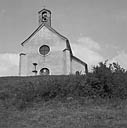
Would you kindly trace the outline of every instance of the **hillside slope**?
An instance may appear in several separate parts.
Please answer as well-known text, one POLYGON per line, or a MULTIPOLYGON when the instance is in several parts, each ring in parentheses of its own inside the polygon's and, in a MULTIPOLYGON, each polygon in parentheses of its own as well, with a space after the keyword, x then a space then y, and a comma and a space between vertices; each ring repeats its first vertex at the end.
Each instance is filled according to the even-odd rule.
POLYGON ((18 109, 10 108, 0 107, 0 128, 51 128, 116 128, 126 128, 127 126, 127 110, 122 106, 126 107, 123 104, 117 108, 115 108, 116 104, 107 104, 102 102, 98 104, 98 102, 96 105, 95 101, 86 99, 83 103, 81 101, 81 104, 78 100, 66 101, 62 102, 57 100, 49 100, 51 101, 37 103, 30 107, 22 111, 16 110, 18 109))
MULTIPOLYGON (((68 85, 70 88, 70 84, 74 85, 77 84, 82 87, 84 84, 83 80, 84 76, 77 77, 73 76, 56 76, 44 77, 38 76, 36 77, 4 77, 0 78, 0 128, 127 128, 127 101, 118 99, 111 99, 105 98, 105 99, 97 97, 95 98, 87 96, 83 97, 75 93, 71 93, 71 95, 55 95, 58 90, 52 86, 56 87, 68 85), (52 91, 51 89, 56 90, 52 91)), ((76 90, 76 88, 71 88, 70 92, 76 90)), ((66 88, 64 89, 70 89, 66 88)), ((65 94, 67 93, 62 93, 65 94)))

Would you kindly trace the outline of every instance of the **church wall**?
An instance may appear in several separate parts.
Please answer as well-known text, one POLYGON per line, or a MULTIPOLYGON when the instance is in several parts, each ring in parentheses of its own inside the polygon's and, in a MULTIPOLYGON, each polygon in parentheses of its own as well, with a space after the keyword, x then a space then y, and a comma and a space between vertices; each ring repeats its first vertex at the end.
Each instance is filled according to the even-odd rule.
POLYGON ((39 71, 43 68, 47 68, 51 71, 51 75, 60 75, 64 74, 65 65, 64 61, 67 59, 64 59, 63 50, 64 49, 66 48, 66 41, 45 27, 44 27, 33 36, 30 40, 25 43, 23 47, 23 51, 22 52, 26 54, 26 58, 28 59, 23 59, 21 65, 21 74, 27 73, 25 74, 28 75, 34 75, 32 71, 34 70, 34 66, 33 63, 37 63, 38 64, 37 67, 38 75, 39 73, 39 71), (43 45, 48 45, 50 48, 50 52, 46 55, 44 56, 39 53, 39 48, 43 45))
POLYGON ((20 58, 19 69, 19 75, 26 76, 27 74, 27 65, 26 67, 27 63, 27 56, 24 54, 20 54, 20 58))
POLYGON ((64 75, 67 75, 71 74, 71 58, 70 51, 67 49, 66 49, 63 51, 64 55, 64 70, 63 68, 64 72, 64 75))
POLYGON ((75 74, 77 70, 83 74, 85 73, 85 69, 87 73, 87 67, 86 63, 85 63, 79 59, 73 56, 70 45, 68 39, 64 37, 55 31, 51 26, 51 11, 46 9, 42 9, 42 10, 38 12, 39 16, 39 27, 30 35, 22 44, 22 51, 20 55, 19 71, 19 75, 24 76, 28 76, 37 74, 38 75, 40 74, 40 70, 41 70, 41 74, 46 75, 48 74, 53 75, 64 75, 75 74), (40 50, 44 55, 43 55, 38 51, 40 50), (41 47, 41 51, 40 48, 40 46, 41 47), (44 47, 41 46, 46 46, 44 47), (50 51, 49 49, 50 47, 50 51))
POLYGON ((26 42, 24 45, 24 52, 27 53, 32 53, 30 52, 36 53, 34 52, 38 53, 39 47, 46 44, 47 46, 48 44, 51 48, 52 49, 56 51, 58 50, 62 50, 61 51, 66 48, 66 41, 47 28, 44 26, 32 37, 27 41, 26 42))
POLYGON ((85 74, 85 66, 78 61, 72 58, 72 62, 71 60, 72 66, 72 74, 76 74, 77 70, 78 71, 80 72, 78 73, 85 74))
POLYGON ((26 55, 28 56, 27 68, 28 66, 27 71, 27 75, 34 75, 32 72, 34 69, 33 63, 37 63, 38 64, 37 67, 38 74, 39 76, 39 71, 43 68, 48 68, 50 70, 50 74, 53 75, 58 75, 63 74, 63 65, 64 67, 63 62, 63 52, 59 51, 58 52, 52 53, 46 56, 46 57, 36 54, 30 54, 26 55))

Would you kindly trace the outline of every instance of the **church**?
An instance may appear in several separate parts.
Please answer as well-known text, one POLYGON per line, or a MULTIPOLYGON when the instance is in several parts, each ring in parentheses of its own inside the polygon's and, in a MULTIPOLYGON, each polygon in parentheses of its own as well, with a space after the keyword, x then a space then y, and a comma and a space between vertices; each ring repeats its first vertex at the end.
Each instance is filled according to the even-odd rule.
POLYGON ((19 67, 19 75, 22 76, 42 75, 68 75, 81 74, 85 74, 88 72, 88 68, 86 63, 81 60, 73 55, 71 47, 68 39, 59 33, 54 29, 51 26, 51 11, 44 8, 40 11, 38 13, 38 17, 39 25, 38 27, 25 41, 21 43, 22 51, 20 54, 19 67))

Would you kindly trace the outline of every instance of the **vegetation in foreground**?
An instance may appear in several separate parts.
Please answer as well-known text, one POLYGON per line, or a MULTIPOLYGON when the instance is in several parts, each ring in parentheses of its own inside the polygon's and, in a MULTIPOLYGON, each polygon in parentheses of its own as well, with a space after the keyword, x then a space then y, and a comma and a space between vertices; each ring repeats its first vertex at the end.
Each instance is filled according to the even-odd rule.
POLYGON ((33 106, 27 108, 21 111, 18 110, 14 108, 9 107, 8 109, 2 106, 0 108, 0 127, 3 128, 54 128, 126 128, 127 126, 127 101, 124 100, 124 102, 119 100, 115 101, 105 101, 101 99, 94 99, 84 98, 86 99, 81 99, 75 100, 77 99, 71 99, 62 101, 55 99, 50 100, 44 102, 42 101, 38 103, 34 103, 33 106))
POLYGON ((24 127, 29 128, 35 128, 33 127, 39 128, 43 127, 60 128, 69 128, 73 127, 77 128, 85 128, 83 127, 92 128, 107 128, 112 127, 110 128, 118 127, 122 128, 127 127, 127 103, 126 99, 127 97, 127 73, 125 69, 121 68, 118 64, 114 63, 107 66, 106 62, 98 64, 100 65, 93 67, 93 72, 86 75, 68 76, 52 76, 20 77, 4 77, 0 78, 0 127, 3 128, 15 128, 13 127, 20 128, 24 127))

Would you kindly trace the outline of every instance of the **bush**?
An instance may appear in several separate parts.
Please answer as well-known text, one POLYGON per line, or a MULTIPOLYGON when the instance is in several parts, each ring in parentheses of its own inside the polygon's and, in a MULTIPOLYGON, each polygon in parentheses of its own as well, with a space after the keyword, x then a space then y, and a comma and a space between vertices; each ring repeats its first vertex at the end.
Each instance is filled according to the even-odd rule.
POLYGON ((62 99, 62 98, 66 99, 68 97, 77 97, 75 98, 82 97, 90 97, 95 98, 93 97, 110 98, 116 97, 123 99, 127 98, 127 73, 125 69, 121 68, 119 64, 115 63, 107 65, 107 60, 106 62, 102 63, 104 62, 99 63, 99 65, 93 67, 93 72, 89 73, 86 75, 80 75, 60 76, 43 76, 23 77, 14 77, 0 78, 0 83, 2 83, 0 87, 0 101, 1 99, 4 103, 6 102, 8 106, 12 105, 19 109, 23 109, 32 104, 33 102, 42 101, 42 100, 47 101, 54 98, 62 99))
POLYGON ((98 87, 102 86, 101 87, 101 91, 100 89, 99 94, 103 97, 107 96, 110 97, 118 97, 123 98, 127 97, 127 73, 125 69, 124 69, 117 63, 109 64, 107 67, 107 61, 103 62, 105 63, 101 62, 100 62, 98 66, 93 67, 93 72, 91 73, 93 78, 92 79, 90 85, 91 87, 93 84, 94 89, 96 85, 98 87), (96 82, 95 81, 95 80, 99 82, 98 83, 96 82))

